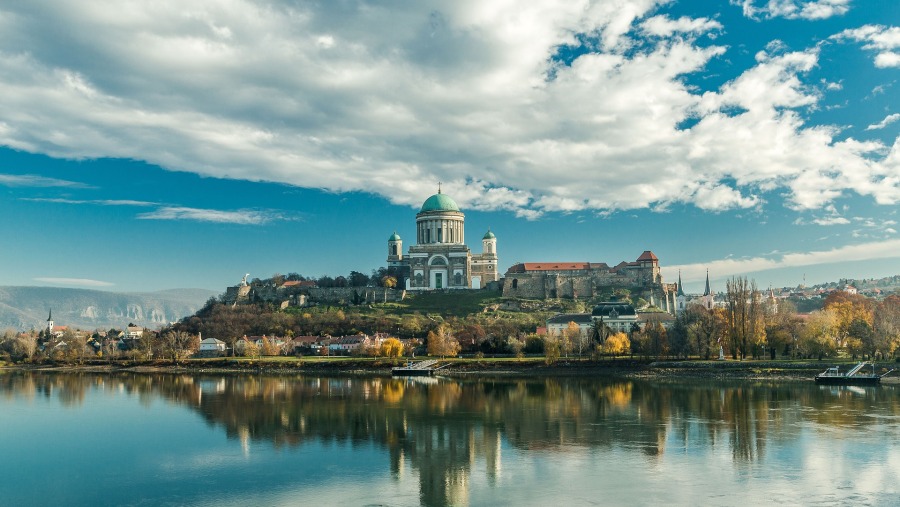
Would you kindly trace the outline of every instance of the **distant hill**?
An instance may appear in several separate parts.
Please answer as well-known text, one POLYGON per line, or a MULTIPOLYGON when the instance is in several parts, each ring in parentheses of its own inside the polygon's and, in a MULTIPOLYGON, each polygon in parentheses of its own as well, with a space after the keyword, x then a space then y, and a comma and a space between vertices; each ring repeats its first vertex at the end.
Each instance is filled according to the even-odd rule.
POLYGON ((45 326, 49 311, 52 309, 54 322, 58 325, 72 326, 83 329, 98 329, 121 328, 130 323, 152 328, 157 328, 195 313, 211 297, 218 296, 217 292, 201 289, 175 289, 145 293, 119 293, 95 290, 48 287, 8 287, 0 287, 0 330, 8 328, 19 330, 40 329, 45 326))

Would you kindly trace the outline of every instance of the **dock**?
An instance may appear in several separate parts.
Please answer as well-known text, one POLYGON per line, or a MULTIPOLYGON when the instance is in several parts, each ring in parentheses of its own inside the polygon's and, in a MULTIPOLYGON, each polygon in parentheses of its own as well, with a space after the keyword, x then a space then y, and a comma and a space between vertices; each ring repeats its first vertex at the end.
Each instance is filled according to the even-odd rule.
POLYGON ((392 376, 432 376, 437 368, 438 360, 423 360, 425 361, 413 362, 407 362, 405 366, 392 368, 392 376))

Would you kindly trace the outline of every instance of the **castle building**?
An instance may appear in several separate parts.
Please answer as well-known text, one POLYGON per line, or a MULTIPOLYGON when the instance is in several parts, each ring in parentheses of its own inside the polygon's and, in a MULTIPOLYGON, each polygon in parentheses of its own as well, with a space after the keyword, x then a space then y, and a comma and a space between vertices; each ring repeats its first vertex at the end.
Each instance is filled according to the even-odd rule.
POLYGON ((473 254, 465 243, 465 217, 454 200, 441 192, 439 187, 438 193, 431 196, 425 201, 416 217, 416 243, 410 246, 407 255, 403 256, 403 240, 395 231, 388 239, 388 267, 403 274, 406 279, 406 289, 416 291, 446 289, 478 289, 499 279, 496 236, 489 229, 482 239, 482 254, 473 254))
POLYGON ((503 287, 503 297, 545 298, 591 298, 609 288, 628 288, 634 290, 633 294, 652 298, 653 294, 667 289, 661 278, 658 257, 650 251, 645 251, 633 262, 623 262, 611 267, 605 263, 575 262, 551 262, 519 263, 512 266, 506 271, 503 287))

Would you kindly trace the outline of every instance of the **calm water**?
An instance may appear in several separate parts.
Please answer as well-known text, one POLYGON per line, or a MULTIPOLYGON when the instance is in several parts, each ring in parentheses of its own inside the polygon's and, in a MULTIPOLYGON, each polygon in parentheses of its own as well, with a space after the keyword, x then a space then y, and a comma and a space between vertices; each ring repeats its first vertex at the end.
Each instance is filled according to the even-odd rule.
POLYGON ((46 374, 0 373, 0 505, 650 505, 898 505, 900 490, 900 388, 820 387, 811 383, 769 384, 647 383, 605 379, 457 380, 406 381, 381 378, 321 378, 294 376, 237 376, 46 374))

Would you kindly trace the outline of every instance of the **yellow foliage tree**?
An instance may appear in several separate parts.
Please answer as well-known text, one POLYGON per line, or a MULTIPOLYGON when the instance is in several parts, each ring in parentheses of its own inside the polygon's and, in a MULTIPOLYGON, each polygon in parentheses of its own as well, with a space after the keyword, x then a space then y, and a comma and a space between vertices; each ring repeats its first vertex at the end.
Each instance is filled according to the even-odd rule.
POLYGON ((382 343, 378 350, 378 355, 384 357, 400 357, 403 352, 403 344, 396 338, 388 338, 382 342, 382 343))
POLYGON ((604 348, 607 353, 613 355, 614 357, 622 354, 629 350, 631 346, 630 341, 625 333, 618 332, 609 336, 604 344, 604 348))
POLYGON ((460 344, 452 335, 450 331, 447 327, 442 325, 434 331, 430 331, 427 336, 427 351, 430 356, 439 356, 442 358, 446 356, 456 356, 460 349, 460 344))

